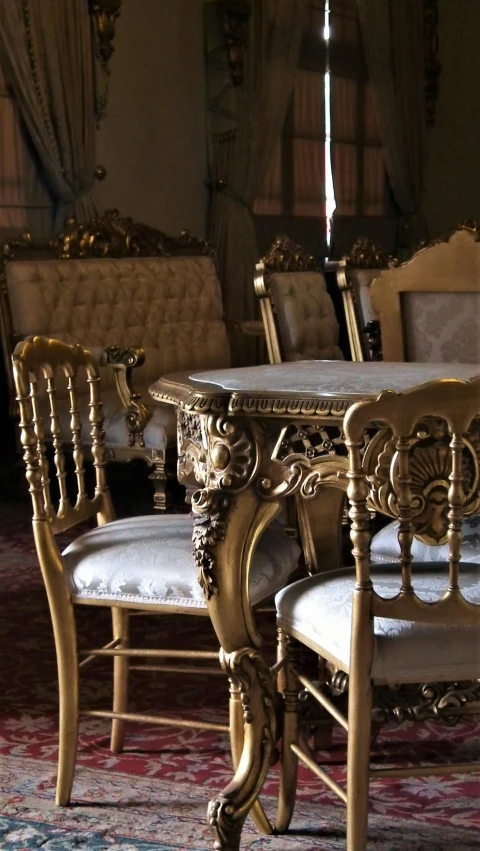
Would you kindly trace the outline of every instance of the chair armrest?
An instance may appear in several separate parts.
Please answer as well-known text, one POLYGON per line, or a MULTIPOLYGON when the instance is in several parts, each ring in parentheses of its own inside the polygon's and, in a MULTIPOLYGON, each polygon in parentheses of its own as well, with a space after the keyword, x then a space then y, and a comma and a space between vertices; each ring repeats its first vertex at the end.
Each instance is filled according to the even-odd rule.
POLYGON ((128 436, 128 442, 131 447, 137 444, 143 447, 144 443, 143 432, 152 415, 151 411, 145 403, 141 401, 141 394, 134 392, 131 382, 133 369, 144 364, 145 354, 142 348, 123 348, 116 345, 107 347, 103 352, 102 359, 102 365, 113 369, 118 393, 126 413, 126 420, 128 436))
POLYGON ((230 329, 235 332, 248 336, 261 337, 265 337, 265 332, 263 324, 261 320, 236 321, 237 320, 225 320, 228 329, 230 329))

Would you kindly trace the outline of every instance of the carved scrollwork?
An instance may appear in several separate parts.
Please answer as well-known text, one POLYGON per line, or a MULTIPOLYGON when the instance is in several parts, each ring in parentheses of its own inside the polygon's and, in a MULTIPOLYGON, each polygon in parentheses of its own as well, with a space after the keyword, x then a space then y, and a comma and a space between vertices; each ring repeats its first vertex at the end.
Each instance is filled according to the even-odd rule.
MULTIPOLYGON (((422 541, 431 545, 446 543, 449 520, 448 515, 448 491, 450 486, 451 456, 450 441, 445 422, 434 418, 429 418, 420 424, 410 442, 410 469, 413 514, 412 521, 415 533, 422 541)), ((368 446, 364 458, 364 466, 369 477, 371 488, 370 502, 373 508, 394 518, 398 517, 398 454, 395 449, 395 443, 389 431, 384 429, 378 432, 368 446)), ((471 429, 469 439, 465 441, 463 456, 463 489, 465 497, 463 511, 467 515, 476 511, 479 505, 480 472, 479 468, 480 448, 480 421, 476 420, 471 429)))
POLYGON ((120 397, 126 409, 125 415, 128 435, 128 445, 132 447, 136 444, 144 448, 144 430, 152 415, 152 411, 141 399, 141 394, 134 392, 131 385, 132 369, 142 365, 145 359, 144 350, 138 347, 121 347, 117 345, 108 347, 104 352, 103 359, 104 365, 114 368, 117 388, 120 397))
POLYGON ((364 269, 383 269, 393 265, 398 265, 398 260, 387 254, 371 240, 361 235, 354 243, 349 254, 345 259, 347 264, 354 267, 364 269))
POLYGON ((263 259, 263 263, 266 270, 271 273, 280 272, 288 272, 317 271, 317 265, 314 257, 306 252, 301 246, 297 244, 285 235, 278 235, 270 249, 263 259))
POLYGON ((244 75, 244 60, 249 38, 249 21, 252 9, 250 0, 224 0, 224 36, 230 70, 231 79, 234 86, 238 86, 243 83, 244 75))
POLYGON ((100 60, 106 65, 114 52, 113 41, 115 33, 115 22, 120 13, 120 8, 123 0, 90 0, 90 11, 93 16, 96 33, 98 41, 98 51, 100 60))
POLYGON ((88 223, 80 224, 70 217, 62 231, 51 244, 56 256, 64 259, 92 257, 113 257, 117 258, 138 256, 145 257, 187 255, 213 255, 213 251, 205 240, 194 237, 187 231, 182 231, 179 237, 172 237, 151 226, 135 222, 129 217, 122 217, 117 209, 108 210, 101 216, 88 223))
POLYGON ((379 723, 413 721, 422 721, 441 718, 444 722, 452 726, 460 720, 463 709, 467 715, 469 704, 480 704, 480 680, 465 682, 446 682, 389 688, 385 686, 376 688, 372 721, 379 723))
POLYGON ((215 579, 215 565, 214 550, 217 543, 224 540, 230 509, 230 502, 229 497, 217 490, 199 490, 192 495, 192 506, 195 512, 193 534, 193 546, 194 558, 197 569, 197 578, 207 600, 217 593, 218 589, 215 579))
MULTIPOLYGON (((411 684, 395 686, 382 685, 374 687, 374 695, 372 715, 372 722, 376 724, 393 723, 401 724, 407 721, 422 721, 441 718, 445 723, 454 726, 461 718, 463 709, 465 714, 469 714, 469 705, 480 703, 480 680, 473 681, 411 684)), ((349 675, 332 664, 327 662, 326 667, 326 682, 333 698, 342 698, 348 694, 349 675)))

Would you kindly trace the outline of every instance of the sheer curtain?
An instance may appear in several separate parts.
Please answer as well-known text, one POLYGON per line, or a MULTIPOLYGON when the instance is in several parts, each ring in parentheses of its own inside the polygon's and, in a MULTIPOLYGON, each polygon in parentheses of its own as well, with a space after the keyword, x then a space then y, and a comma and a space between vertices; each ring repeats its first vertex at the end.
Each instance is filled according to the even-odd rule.
POLYGON ((67 213, 72 214, 80 221, 91 218, 96 211, 91 195, 94 181, 95 159, 95 101, 93 50, 90 14, 87 0, 0 0, 0 58, 15 95, 21 115, 39 160, 45 180, 56 202, 55 227, 62 224, 67 213))
MULTIPOLYGON (((257 251, 252 209, 280 134, 290 97, 300 46, 306 0, 258 0, 252 5, 242 81, 236 84, 229 80, 229 71, 222 48, 222 7, 218 5, 216 22, 208 21, 207 33, 216 37, 208 52, 209 94, 209 144, 210 176, 212 193, 209 214, 209 238, 215 247, 222 286, 225 310, 228 319, 238 320, 251 319, 254 315, 253 275, 257 251)), ((252 359, 252 353, 233 351, 235 360, 252 359)))

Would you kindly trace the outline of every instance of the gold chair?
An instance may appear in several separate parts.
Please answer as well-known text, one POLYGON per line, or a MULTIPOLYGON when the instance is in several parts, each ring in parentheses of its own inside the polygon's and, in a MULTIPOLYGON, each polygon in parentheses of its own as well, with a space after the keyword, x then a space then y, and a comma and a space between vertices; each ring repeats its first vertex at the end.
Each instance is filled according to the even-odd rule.
POLYGON ((381 271, 397 264, 396 260, 388 256, 370 240, 362 236, 355 241, 349 254, 341 259, 337 265, 337 284, 342 296, 352 361, 364 361, 381 359, 381 347, 378 317, 372 305, 371 292, 371 284, 379 275, 381 271))
MULTIPOLYGON (((386 390, 377 400, 354 404, 344 419, 349 460, 348 491, 355 568, 323 573, 294 583, 276 596, 280 659, 285 660, 285 709, 281 783, 277 827, 282 832, 289 826, 294 806, 298 758, 311 768, 347 806, 347 851, 366 851, 369 778, 480 771, 480 763, 404 768, 369 768, 373 686, 380 684, 473 679, 480 677, 480 591, 477 565, 460 562, 461 530, 466 499, 464 462, 470 428, 480 409, 480 376, 470 382, 447 380, 429 383, 398 395, 386 390), (448 429, 451 471, 448 498, 448 565, 417 563, 412 557, 413 534, 421 528, 423 516, 411 485, 415 467, 411 440, 421 422, 430 417, 444 421, 448 429), (392 430, 397 462, 389 467, 390 485, 397 500, 399 520, 398 547, 400 564, 370 565, 370 514, 367 502, 372 495, 361 457, 366 430, 372 422, 384 424, 392 430), (297 742, 297 697, 300 684, 347 729, 347 786, 345 791, 297 742), (292 637, 338 667, 349 679, 348 717, 342 714, 320 687, 296 671, 292 637)), ((435 501, 434 489, 424 498, 435 501)), ((478 702, 472 711, 479 712, 478 702)))
MULTIPOLYGON (((78 720, 78 674, 74 607, 81 604, 111 608, 114 639, 102 648, 87 649, 80 667, 100 656, 113 657, 113 711, 91 710, 85 714, 112 719, 111 748, 115 753, 122 749, 125 720, 222 730, 229 730, 227 725, 177 720, 128 712, 128 673, 130 660, 146 659, 146 670, 167 670, 164 662, 177 663, 183 656, 192 662, 210 662, 219 656, 214 652, 132 648, 129 643, 129 610, 146 613, 178 613, 207 616, 206 602, 196 579, 192 549, 193 520, 186 516, 158 515, 116 520, 105 476, 106 455, 98 369, 90 353, 79 345, 74 346, 37 336, 18 344, 12 357, 14 377, 20 413, 21 440, 33 505, 33 529, 37 553, 48 597, 57 655, 60 706, 57 804, 66 805, 70 799, 76 757, 78 720), (68 404, 77 496, 74 506, 69 500, 55 373, 64 373, 68 383, 68 404), (96 489, 92 497, 87 494, 77 389, 78 379, 85 372, 89 390, 89 419, 96 489), (50 409, 50 430, 60 497, 57 509, 51 502, 47 449, 45 442, 47 427, 39 405, 39 385, 45 380, 50 409), (61 554, 54 536, 90 518, 96 518, 98 527, 79 536, 61 554)), ((299 547, 280 527, 272 526, 260 534, 248 581, 252 606, 282 587, 298 564, 299 547)), ((236 685, 232 683, 230 704, 232 755, 241 752, 236 731, 244 728, 238 720, 242 710, 236 685)), ((177 670, 206 675, 218 672, 218 668, 187 665, 177 670)), ((206 544, 205 559, 211 555, 206 544)))
MULTIPOLYGON (((456 230, 420 249, 406 262, 382 271, 371 285, 372 305, 379 319, 383 357, 386 361, 450 363, 455 362, 480 363, 480 232, 476 223, 468 221, 460 224, 456 230)), ((437 512, 438 522, 443 523, 445 540, 447 522, 445 509, 449 480, 442 470, 440 456, 435 456, 433 445, 430 460, 423 473, 435 484, 439 505, 437 512)), ((477 540, 480 530, 480 515, 465 519, 463 530, 463 557, 480 564, 480 547, 477 540)), ((376 561, 391 561, 394 556, 397 524, 390 524, 377 535, 372 543, 372 553, 376 561)), ((415 559, 447 561, 447 549, 445 545, 441 547, 427 546, 416 541, 414 547, 415 559)))
POLYGON ((259 300, 266 337, 270 363, 311 359, 343 360, 344 356, 338 344, 339 328, 332 300, 327 290, 324 276, 318 271, 314 258, 306 254, 302 248, 284 235, 279 235, 266 256, 257 263, 254 282, 256 296, 259 300))
POLYGON ((456 362, 473 363, 480 362, 480 231, 475 221, 462 222, 453 232, 421 248, 407 262, 381 272, 371 286, 372 305, 379 319, 384 360, 408 362, 456 362))

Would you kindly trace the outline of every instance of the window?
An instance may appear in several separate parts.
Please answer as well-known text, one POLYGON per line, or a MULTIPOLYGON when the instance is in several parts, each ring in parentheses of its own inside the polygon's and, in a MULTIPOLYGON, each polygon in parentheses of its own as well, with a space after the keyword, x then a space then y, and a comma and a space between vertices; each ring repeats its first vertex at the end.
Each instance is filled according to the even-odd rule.
POLYGON ((276 230, 284 227, 310 250, 318 249, 320 239, 326 242, 326 254, 331 254, 333 220, 333 250, 338 254, 348 250, 356 237, 365 231, 365 219, 384 219, 388 209, 389 195, 371 88, 368 80, 357 10, 356 0, 313 0, 309 4, 299 61, 283 132, 254 208, 257 219, 268 218, 271 223, 277 217, 276 230), (307 240, 315 228, 316 239, 307 246, 307 240))

